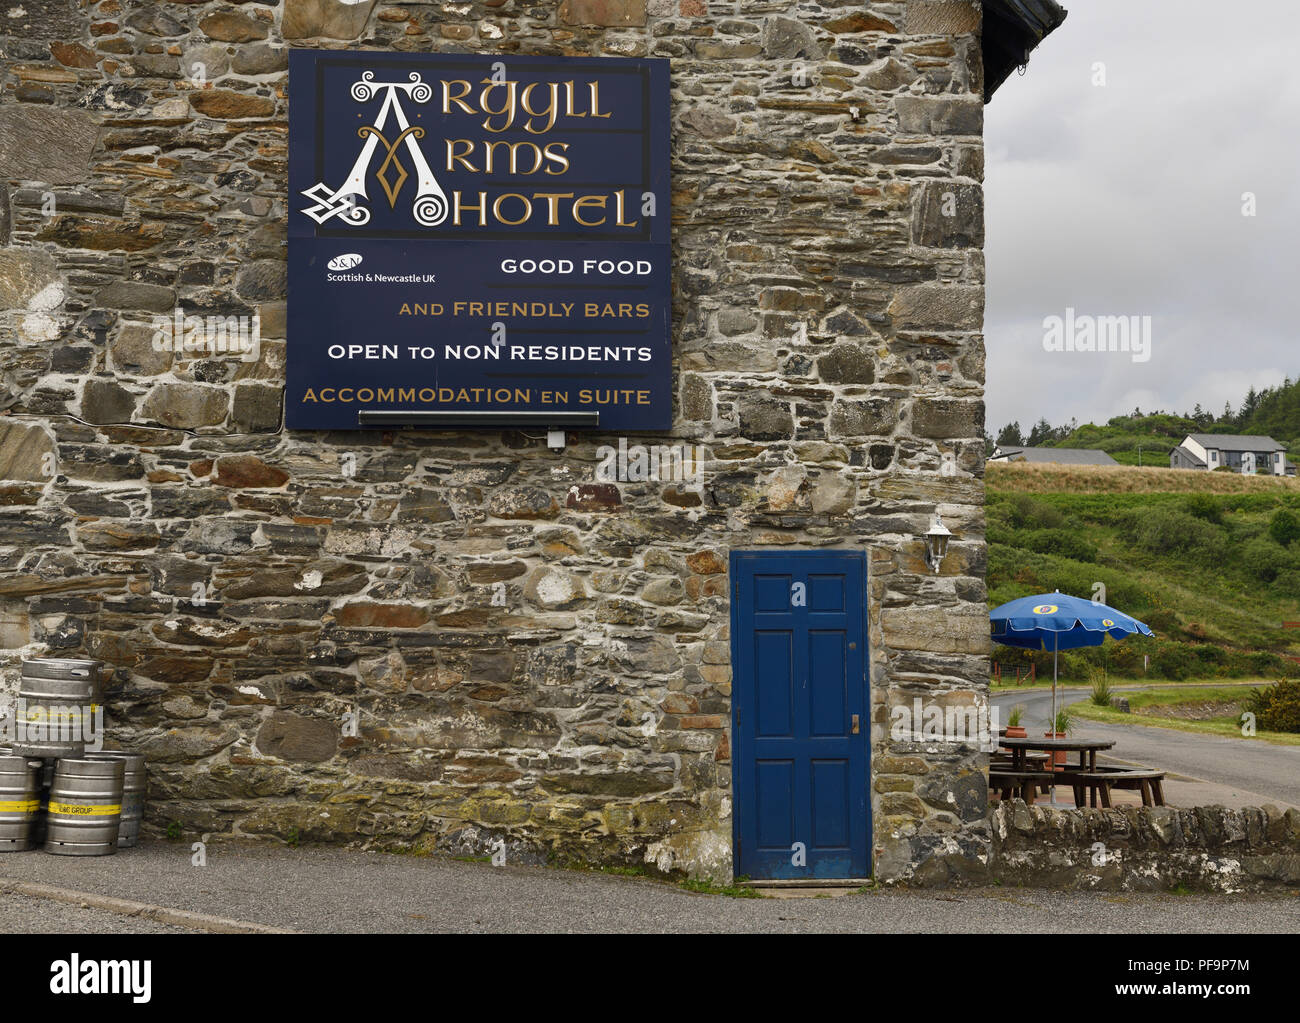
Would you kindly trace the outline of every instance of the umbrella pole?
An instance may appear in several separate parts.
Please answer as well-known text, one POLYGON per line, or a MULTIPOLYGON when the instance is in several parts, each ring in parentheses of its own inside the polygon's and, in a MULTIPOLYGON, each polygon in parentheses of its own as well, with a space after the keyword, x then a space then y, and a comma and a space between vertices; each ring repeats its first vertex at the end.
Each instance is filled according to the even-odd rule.
MULTIPOLYGON (((1051 719, 1049 723, 1049 731, 1053 738, 1056 734, 1056 710, 1057 684, 1059 668, 1059 634, 1054 633, 1054 663, 1051 708, 1051 719)), ((1050 803, 1055 806, 1055 785, 1053 781, 1050 791, 1050 803)), ((1056 765, 1054 752, 1051 755, 1053 772, 1055 772, 1056 765)))

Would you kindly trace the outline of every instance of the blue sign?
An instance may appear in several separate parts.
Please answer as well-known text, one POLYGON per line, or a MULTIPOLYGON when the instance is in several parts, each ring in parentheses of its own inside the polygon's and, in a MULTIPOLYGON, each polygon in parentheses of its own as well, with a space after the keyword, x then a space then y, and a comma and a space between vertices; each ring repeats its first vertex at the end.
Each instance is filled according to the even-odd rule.
POLYGON ((668 63, 661 60, 566 58, 293 50, 290 56, 290 169, 287 426, 299 429, 353 429, 366 426, 520 424, 666 430, 671 422, 668 63))

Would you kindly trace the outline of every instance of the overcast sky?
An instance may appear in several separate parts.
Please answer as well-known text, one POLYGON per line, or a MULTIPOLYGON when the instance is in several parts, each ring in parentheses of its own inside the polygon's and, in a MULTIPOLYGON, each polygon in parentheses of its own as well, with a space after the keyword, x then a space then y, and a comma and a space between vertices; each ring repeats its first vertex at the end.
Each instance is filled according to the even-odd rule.
POLYGON ((1064 0, 1070 16, 1032 55, 1027 73, 1004 82, 986 111, 988 429, 993 433, 1015 418, 1027 429, 1036 420, 1098 422, 1136 407, 1185 412, 1198 402, 1217 414, 1227 400, 1238 406, 1246 391, 1300 377, 1300 73, 1295 54, 1300 38, 1300 4, 1292 0, 1257 0, 1235 5, 1205 0, 1064 0), (1081 316, 1152 316, 1151 360, 1136 364, 1129 353, 1045 352, 1043 318, 1064 315, 1068 306, 1081 316), (1257 217, 1241 215, 1245 192, 1256 195, 1257 217), (1105 86, 1093 85, 1094 63, 1105 64, 1105 86))

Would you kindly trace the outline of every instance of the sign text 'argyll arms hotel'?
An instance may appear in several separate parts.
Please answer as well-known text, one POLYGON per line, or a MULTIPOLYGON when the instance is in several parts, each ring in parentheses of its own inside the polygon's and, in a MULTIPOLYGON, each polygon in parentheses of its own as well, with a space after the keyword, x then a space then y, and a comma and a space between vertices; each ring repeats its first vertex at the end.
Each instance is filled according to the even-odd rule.
POLYGON ((665 61, 300 51, 290 55, 290 190, 287 426, 338 429, 409 422, 583 424, 615 429, 661 429, 670 426, 668 75, 665 61))

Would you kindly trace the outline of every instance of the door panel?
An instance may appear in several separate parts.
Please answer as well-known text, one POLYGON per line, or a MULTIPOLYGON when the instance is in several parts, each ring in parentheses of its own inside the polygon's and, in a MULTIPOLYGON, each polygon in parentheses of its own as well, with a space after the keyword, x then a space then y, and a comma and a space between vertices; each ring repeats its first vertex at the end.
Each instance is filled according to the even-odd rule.
POLYGON ((757 734, 764 737, 791 736, 793 727, 795 691, 794 676, 794 652, 792 648, 792 636, 787 632, 761 632, 754 635, 755 657, 755 669, 757 673, 755 726, 757 734))
POLYGON ((850 811, 850 765, 846 759, 833 760, 812 761, 812 802, 813 806, 812 835, 817 848, 844 848, 850 845, 849 831, 850 811))
POLYGON ((765 552, 732 553, 733 765, 737 874, 757 879, 864 877, 869 874, 869 809, 865 553, 848 551, 765 552), (853 733, 855 714, 861 727, 853 733))
POLYGON ((846 724, 849 720, 848 703, 847 652, 844 632, 818 630, 810 633, 808 657, 810 668, 809 675, 810 731, 813 736, 835 736, 844 734, 846 724))
POLYGON ((760 761, 755 766, 756 790, 756 801, 761 810, 758 816, 759 829, 758 840, 764 847, 787 847, 794 841, 795 823, 793 800, 795 786, 793 761, 760 761))

